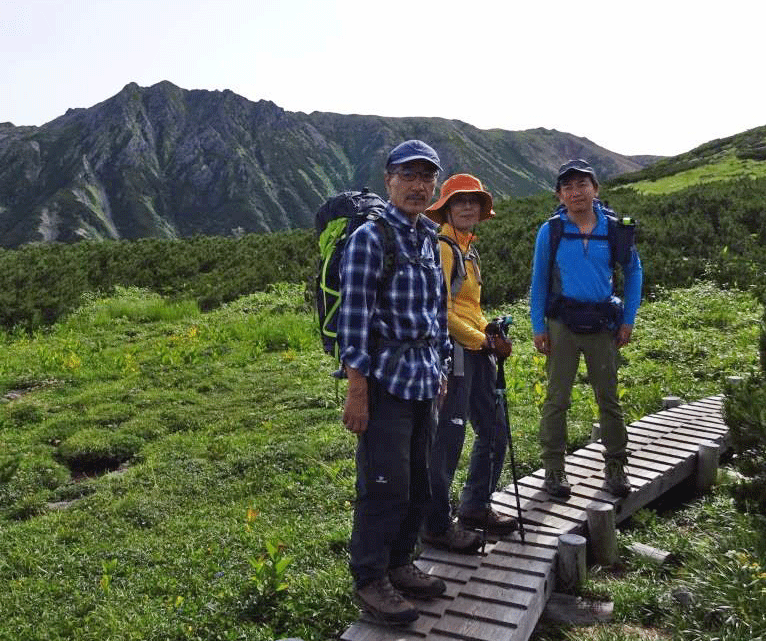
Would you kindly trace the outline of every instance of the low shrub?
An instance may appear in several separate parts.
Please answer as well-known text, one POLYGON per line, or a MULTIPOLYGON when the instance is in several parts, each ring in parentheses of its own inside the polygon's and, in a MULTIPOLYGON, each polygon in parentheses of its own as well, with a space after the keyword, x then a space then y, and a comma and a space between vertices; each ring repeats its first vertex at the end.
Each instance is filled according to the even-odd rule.
POLYGON ((120 464, 133 458, 140 450, 144 442, 139 436, 121 431, 115 432, 94 428, 86 428, 77 432, 62 442, 56 453, 56 458, 65 464, 75 473, 94 473, 116 469, 120 464))
POLYGON ((732 486, 732 493, 739 509, 753 513, 766 515, 766 376, 762 373, 752 375, 740 384, 727 386, 724 407, 724 418, 729 427, 734 454, 733 463, 744 478, 732 486))

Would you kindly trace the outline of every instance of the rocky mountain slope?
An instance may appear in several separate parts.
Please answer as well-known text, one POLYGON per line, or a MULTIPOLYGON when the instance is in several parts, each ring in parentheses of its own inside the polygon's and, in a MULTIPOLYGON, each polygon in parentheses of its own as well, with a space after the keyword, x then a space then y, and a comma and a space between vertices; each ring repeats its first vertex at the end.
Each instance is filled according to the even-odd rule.
POLYGON ((623 156, 601 148, 587 139, 552 130, 538 129, 525 131, 481 130, 460 121, 431 118, 393 118, 325 113, 291 113, 268 101, 252 102, 230 91, 184 90, 166 81, 145 89, 132 83, 111 98, 88 109, 74 109, 41 127, 16 127, 9 123, 0 124, 0 246, 14 247, 27 242, 89 239, 187 236, 195 234, 226 235, 312 226, 314 212, 328 196, 341 190, 365 186, 383 192, 382 167, 390 147, 414 136, 429 141, 440 153, 446 174, 464 170, 480 176, 496 197, 527 195, 550 187, 562 159, 586 156, 604 178, 642 169, 656 158, 623 156))

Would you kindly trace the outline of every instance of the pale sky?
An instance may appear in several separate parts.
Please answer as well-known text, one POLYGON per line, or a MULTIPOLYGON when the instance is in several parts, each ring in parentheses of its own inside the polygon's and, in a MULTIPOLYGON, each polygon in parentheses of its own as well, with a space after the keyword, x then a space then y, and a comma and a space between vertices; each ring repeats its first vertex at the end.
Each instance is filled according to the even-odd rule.
POLYGON ((268 99, 288 111, 354 113, 388 116, 430 116, 458 119, 478 127, 518 130, 542 127, 582 136, 617 153, 675 155, 715 138, 726 137, 766 123, 764 70, 766 5, 762 0, 663 0, 574 2, 554 0, 493 1, 353 0, 0 0, 0 122, 38 126, 64 113, 69 107, 89 107, 110 97, 131 81, 147 87, 165 79, 185 89, 229 89, 251 100, 268 99))

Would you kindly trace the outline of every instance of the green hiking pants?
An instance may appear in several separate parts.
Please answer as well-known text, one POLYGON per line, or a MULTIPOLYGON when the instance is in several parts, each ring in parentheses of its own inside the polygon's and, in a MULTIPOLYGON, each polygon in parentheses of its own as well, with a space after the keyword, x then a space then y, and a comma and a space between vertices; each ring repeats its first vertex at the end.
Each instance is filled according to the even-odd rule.
POLYGON ((559 321, 548 319, 548 328, 551 350, 546 363, 548 382, 546 399, 543 406, 539 434, 543 462, 546 470, 563 470, 567 436, 566 415, 571 403, 571 392, 579 364, 580 354, 584 355, 589 380, 594 392, 599 411, 601 438, 605 450, 604 455, 606 460, 614 458, 626 463, 627 451, 627 433, 617 392, 617 358, 618 352, 613 334, 607 331, 594 334, 576 334, 559 321))

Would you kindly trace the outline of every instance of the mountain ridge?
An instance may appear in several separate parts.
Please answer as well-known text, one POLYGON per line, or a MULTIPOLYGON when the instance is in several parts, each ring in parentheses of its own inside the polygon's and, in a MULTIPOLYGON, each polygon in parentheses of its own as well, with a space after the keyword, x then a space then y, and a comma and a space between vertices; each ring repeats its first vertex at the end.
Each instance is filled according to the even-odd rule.
POLYGON ((514 132, 500 129, 482 130, 458 120, 428 118, 288 112, 269 100, 251 101, 229 90, 186 90, 166 80, 146 88, 129 82, 120 92, 91 107, 71 109, 41 127, 0 124, 0 245, 11 248, 25 243, 93 239, 190 236, 196 234, 221 235, 312 227, 314 212, 328 196, 341 190, 366 187, 383 192, 382 169, 389 149, 408 138, 424 138, 438 150, 446 175, 466 171, 478 175, 495 197, 523 196, 551 188, 561 159, 587 156, 603 179, 644 168, 659 157, 626 157, 602 148, 586 138, 542 128, 514 132))

